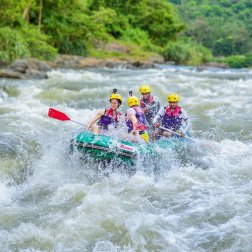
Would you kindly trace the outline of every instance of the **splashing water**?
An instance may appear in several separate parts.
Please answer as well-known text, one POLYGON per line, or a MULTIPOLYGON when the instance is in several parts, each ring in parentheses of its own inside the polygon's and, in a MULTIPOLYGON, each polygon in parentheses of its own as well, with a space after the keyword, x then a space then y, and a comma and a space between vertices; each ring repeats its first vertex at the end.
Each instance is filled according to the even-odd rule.
MULTIPOLYGON (((84 71, 65 70, 51 72, 48 80, 0 80, 0 86, 4 92, 0 99, 0 224, 0 251, 241 251, 252 251, 252 168, 252 135, 251 131, 252 119, 252 72, 248 70, 229 70, 211 69, 197 73, 196 68, 160 66, 150 70, 100 69, 84 71), (54 107, 65 112, 75 120, 86 124, 98 109, 108 106, 108 98, 113 88, 117 88, 126 101, 129 89, 139 96, 138 88, 143 82, 151 85, 153 92, 165 107, 168 92, 178 92, 181 96, 180 105, 188 111, 192 122, 191 133, 197 141, 178 150, 160 150, 161 158, 152 162, 144 163, 142 158, 137 162, 135 173, 130 175, 115 163, 107 164, 105 169, 93 160, 81 160, 79 153, 68 154, 71 139, 81 130, 80 126, 67 122, 60 122, 47 117, 48 107, 54 107), (154 165, 159 167, 159 175, 152 173, 154 165)), ((124 113, 126 109, 125 102, 121 109, 124 113)))

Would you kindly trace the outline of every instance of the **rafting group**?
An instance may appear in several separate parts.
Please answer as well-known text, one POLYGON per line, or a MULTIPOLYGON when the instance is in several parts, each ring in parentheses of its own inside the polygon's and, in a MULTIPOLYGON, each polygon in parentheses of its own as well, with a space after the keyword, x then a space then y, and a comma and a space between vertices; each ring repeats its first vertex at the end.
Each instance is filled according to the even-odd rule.
POLYGON ((122 95, 118 94, 115 88, 109 98, 110 107, 98 111, 98 112, 89 122, 86 129, 92 131, 94 135, 104 133, 107 131, 112 131, 118 127, 119 123, 125 121, 127 128, 127 132, 124 138, 133 142, 146 142, 156 140, 165 137, 167 138, 176 135, 183 137, 185 137, 186 134, 190 125, 190 120, 185 110, 178 105, 180 98, 178 94, 174 93, 168 94, 168 103, 166 106, 160 107, 160 103, 157 97, 151 95, 151 89, 149 85, 140 86, 139 91, 142 96, 140 99, 138 97, 134 96, 132 91, 129 92, 129 96, 127 99, 128 108, 125 114, 124 118, 118 110, 123 101, 122 95))

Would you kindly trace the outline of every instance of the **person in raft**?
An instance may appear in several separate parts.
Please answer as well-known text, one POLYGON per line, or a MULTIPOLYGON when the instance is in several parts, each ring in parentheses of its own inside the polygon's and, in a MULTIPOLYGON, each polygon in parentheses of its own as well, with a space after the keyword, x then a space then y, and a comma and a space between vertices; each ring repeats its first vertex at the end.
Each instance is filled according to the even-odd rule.
POLYGON ((175 131, 181 135, 181 137, 185 137, 186 132, 187 132, 190 125, 190 121, 188 116, 185 110, 177 105, 180 100, 179 96, 175 93, 172 93, 168 95, 168 99, 169 105, 160 109, 155 117, 154 116, 153 123, 155 127, 155 128, 159 128, 157 131, 155 134, 155 138, 160 138, 162 136, 168 137, 174 135, 170 132, 160 128, 159 127, 161 126, 170 130, 175 131))
POLYGON ((109 100, 111 104, 110 108, 103 109, 98 112, 89 122, 87 125, 87 129, 89 130, 91 129, 94 134, 100 134, 101 130, 107 131, 108 130, 110 125, 115 126, 113 127, 117 128, 119 121, 120 116, 121 118, 121 113, 117 111, 117 110, 122 103, 123 100, 121 95, 117 93, 117 89, 113 89, 113 92, 109 98, 109 100))
POLYGON ((149 136, 147 131, 145 130, 147 129, 145 117, 143 110, 140 108, 139 104, 139 100, 136 96, 132 96, 132 91, 130 91, 130 96, 127 101, 129 107, 125 115, 125 119, 128 130, 128 133, 132 134, 134 136, 133 140, 141 141, 142 140, 147 141, 149 140, 149 136))
POLYGON ((151 95, 151 89, 149 85, 142 85, 141 87, 140 85, 139 92, 141 93, 142 97, 140 100, 140 106, 144 112, 147 123, 148 123, 149 129, 153 129, 153 120, 155 115, 156 115, 160 108, 160 104, 157 97, 151 95))

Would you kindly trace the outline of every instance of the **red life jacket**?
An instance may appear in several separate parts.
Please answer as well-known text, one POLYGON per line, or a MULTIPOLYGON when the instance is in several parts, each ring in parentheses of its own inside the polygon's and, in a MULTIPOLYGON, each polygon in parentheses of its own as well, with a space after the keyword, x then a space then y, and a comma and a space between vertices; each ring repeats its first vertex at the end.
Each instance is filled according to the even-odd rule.
POLYGON ((180 115, 181 113, 181 107, 177 106, 176 107, 174 110, 170 108, 172 107, 168 106, 166 107, 166 111, 165 111, 168 116, 171 116, 176 117, 180 115))
POLYGON ((121 117, 121 113, 116 111, 115 110, 115 114, 112 112, 114 112, 112 108, 108 108, 110 109, 105 109, 105 113, 104 114, 101 118, 98 123, 98 125, 100 125, 103 130, 108 130, 108 125, 113 124, 114 124, 116 128, 119 120, 120 115, 121 117))
POLYGON ((113 112, 114 112, 112 108, 108 108, 110 109, 105 109, 105 114, 103 115, 107 115, 114 119, 116 121, 118 121, 120 116, 121 116, 121 113, 117 111, 116 110, 114 115, 113 117, 113 112))
POLYGON ((144 100, 143 97, 140 99, 140 106, 141 108, 145 108, 147 104, 148 105, 152 104, 154 99, 153 96, 150 95, 147 100, 144 100))
POLYGON ((182 118, 180 118, 180 114, 182 113, 181 108, 182 107, 177 106, 174 110, 169 106, 167 106, 165 110, 165 114, 162 119, 162 126, 163 126, 170 129, 177 130, 180 128, 182 122, 182 118))

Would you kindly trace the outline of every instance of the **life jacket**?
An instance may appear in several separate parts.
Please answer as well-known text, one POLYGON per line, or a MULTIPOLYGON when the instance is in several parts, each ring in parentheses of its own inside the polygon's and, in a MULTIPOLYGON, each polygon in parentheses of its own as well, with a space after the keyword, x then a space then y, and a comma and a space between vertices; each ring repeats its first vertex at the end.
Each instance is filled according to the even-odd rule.
MULTIPOLYGON (((148 128, 146 126, 146 122, 145 118, 144 113, 140 107, 133 107, 133 109, 134 109, 136 113, 136 117, 138 122, 137 121, 136 129, 140 131, 139 132, 140 134, 145 132, 144 131, 148 128)), ((127 118, 127 114, 126 112, 125 117, 126 124, 128 128, 128 133, 129 133, 134 129, 133 124, 131 120, 127 118)))
POLYGON ((180 127, 182 122, 182 118, 180 118, 181 112, 182 114, 181 107, 177 106, 173 111, 170 107, 171 106, 167 106, 165 109, 165 114, 162 118, 162 126, 169 129, 178 130, 180 127))
POLYGON ((154 100, 153 96, 150 95, 147 100, 145 99, 143 99, 143 96, 140 100, 140 106, 142 109, 146 107, 146 105, 148 105, 152 104, 154 100))
POLYGON ((143 99, 143 96, 140 100, 140 107, 143 109, 147 107, 149 105, 154 105, 155 103, 155 106, 152 106, 150 110, 149 111, 145 111, 144 113, 149 124, 152 124, 152 121, 155 115, 158 111, 160 107, 159 102, 156 103, 153 96, 149 96, 148 99, 143 99))
POLYGON ((105 112, 100 119, 97 124, 102 128, 100 129, 107 130, 108 130, 108 126, 111 124, 112 124, 116 127, 115 128, 118 126, 119 118, 121 115, 121 113, 116 111, 115 112, 113 115, 113 109, 111 108, 107 109, 105 109, 105 112))

